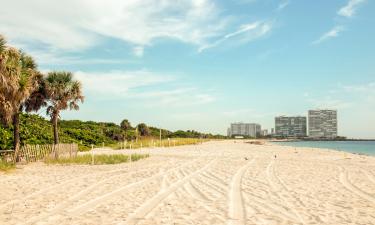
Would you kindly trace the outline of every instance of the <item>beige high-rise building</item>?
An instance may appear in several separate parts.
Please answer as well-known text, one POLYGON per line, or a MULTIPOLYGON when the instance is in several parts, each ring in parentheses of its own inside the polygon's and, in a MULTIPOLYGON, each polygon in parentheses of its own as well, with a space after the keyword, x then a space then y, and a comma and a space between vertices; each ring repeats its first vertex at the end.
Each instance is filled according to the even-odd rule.
POLYGON ((309 110, 308 113, 308 133, 309 137, 314 138, 327 138, 329 139, 336 138, 338 133, 337 110, 309 110))
POLYGON ((230 128, 228 130, 228 136, 237 136, 252 137, 254 138, 260 136, 261 132, 261 127, 259 124, 251 123, 232 123, 230 128))
POLYGON ((280 116, 275 118, 275 136, 280 137, 303 137, 307 136, 307 132, 306 125, 307 127, 306 117, 302 116, 280 116))

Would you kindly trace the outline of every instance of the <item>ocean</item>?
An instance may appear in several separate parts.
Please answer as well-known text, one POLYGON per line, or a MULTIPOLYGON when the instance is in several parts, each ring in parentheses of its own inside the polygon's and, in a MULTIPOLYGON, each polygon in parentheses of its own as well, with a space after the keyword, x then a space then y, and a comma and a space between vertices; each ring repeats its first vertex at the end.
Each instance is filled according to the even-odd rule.
POLYGON ((273 142, 274 144, 285 145, 283 146, 304 147, 320 148, 327 149, 331 149, 335 150, 348 152, 352 153, 356 153, 375 156, 375 141, 289 141, 287 142, 273 142))

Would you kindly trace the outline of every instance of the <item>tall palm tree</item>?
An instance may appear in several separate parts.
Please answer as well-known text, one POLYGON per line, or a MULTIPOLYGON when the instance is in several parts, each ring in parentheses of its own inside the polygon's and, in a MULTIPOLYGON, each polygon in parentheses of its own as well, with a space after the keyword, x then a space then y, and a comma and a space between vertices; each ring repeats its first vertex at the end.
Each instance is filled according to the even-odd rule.
POLYGON ((57 144, 59 143, 58 130, 58 121, 60 112, 67 109, 74 110, 79 110, 78 102, 83 102, 84 98, 82 91, 81 84, 79 81, 73 80, 73 74, 70 72, 49 72, 45 80, 45 86, 48 99, 49 106, 47 108, 47 113, 51 118, 52 126, 53 124, 54 143, 57 144))
POLYGON ((13 157, 17 158, 20 146, 19 123, 20 123, 19 116, 23 109, 25 103, 31 94, 38 86, 37 79, 37 66, 33 58, 14 48, 6 46, 5 38, 0 37, 0 119, 6 126, 13 122, 14 149, 15 153, 13 157))

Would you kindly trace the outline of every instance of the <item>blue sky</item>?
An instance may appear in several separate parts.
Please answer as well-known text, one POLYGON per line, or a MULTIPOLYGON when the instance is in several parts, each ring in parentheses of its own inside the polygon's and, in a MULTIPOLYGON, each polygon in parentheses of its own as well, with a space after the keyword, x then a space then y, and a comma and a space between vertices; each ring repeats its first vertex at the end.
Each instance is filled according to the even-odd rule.
POLYGON ((369 0, 298 1, 294 0, 216 0, 131 0, 123 1, 75 0, 57 1, 27 0, 2 1, 0 11, 0 31, 10 43, 27 51, 35 57, 42 71, 69 70, 83 83, 86 100, 79 112, 64 112, 61 118, 119 122, 125 117, 135 124, 141 122, 174 130, 188 129, 225 134, 230 122, 258 122, 265 128, 274 127, 274 117, 278 115, 306 115, 308 109, 323 108, 337 109, 339 117, 339 135, 366 138, 375 138, 375 46, 375 29, 374 2, 369 0))

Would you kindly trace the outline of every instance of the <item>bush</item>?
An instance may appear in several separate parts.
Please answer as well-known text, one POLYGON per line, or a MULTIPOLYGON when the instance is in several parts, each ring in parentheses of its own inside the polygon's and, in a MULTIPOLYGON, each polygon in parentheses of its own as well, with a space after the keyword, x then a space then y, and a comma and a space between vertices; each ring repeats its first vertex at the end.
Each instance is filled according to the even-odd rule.
POLYGON ((8 162, 0 158, 0 171, 8 171, 15 168, 15 164, 12 162, 8 162))

